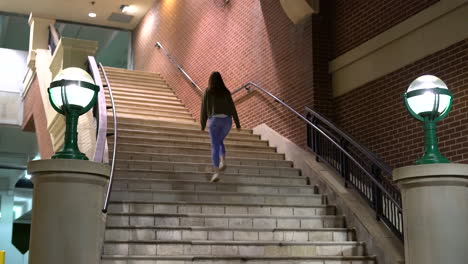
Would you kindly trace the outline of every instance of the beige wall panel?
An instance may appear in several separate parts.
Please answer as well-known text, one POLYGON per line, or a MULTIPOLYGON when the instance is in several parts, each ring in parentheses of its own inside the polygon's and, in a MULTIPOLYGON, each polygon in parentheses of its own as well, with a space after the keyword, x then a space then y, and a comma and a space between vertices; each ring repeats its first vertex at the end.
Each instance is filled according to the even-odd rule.
POLYGON ((418 14, 393 28, 347 53, 330 62, 330 72, 332 73, 333 91, 334 96, 339 96, 418 60, 458 42, 468 38, 468 0, 446 0, 439 3, 418 14))

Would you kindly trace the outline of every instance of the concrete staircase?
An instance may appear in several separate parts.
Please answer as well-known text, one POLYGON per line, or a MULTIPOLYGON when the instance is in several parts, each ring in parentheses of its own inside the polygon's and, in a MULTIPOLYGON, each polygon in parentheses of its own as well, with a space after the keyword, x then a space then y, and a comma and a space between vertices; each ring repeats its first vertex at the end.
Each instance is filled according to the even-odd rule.
POLYGON ((102 258, 102 264, 186 264, 191 263, 220 264, 225 263, 278 264, 282 263, 321 264, 375 264, 374 258, 366 255, 365 244, 354 240, 354 231, 346 227, 346 220, 336 213, 335 207, 326 203, 326 198, 313 186, 307 185, 307 178, 271 146, 249 130, 231 131, 226 141, 228 167, 218 183, 210 183, 211 165, 209 138, 207 132, 203 132, 188 111, 158 74, 106 68, 117 104, 119 138, 115 179, 108 214, 102 258))

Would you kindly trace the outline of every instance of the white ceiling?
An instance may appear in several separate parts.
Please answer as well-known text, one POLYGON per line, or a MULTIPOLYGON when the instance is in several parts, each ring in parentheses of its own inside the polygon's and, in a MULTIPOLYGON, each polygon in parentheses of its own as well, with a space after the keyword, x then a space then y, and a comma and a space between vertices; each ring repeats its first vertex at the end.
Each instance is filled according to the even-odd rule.
POLYGON ((150 8, 155 0, 95 0, 94 9, 92 4, 92 0, 0 0, 0 11, 14 13, 30 15, 31 11, 34 15, 54 18, 60 20, 91 24, 127 29, 134 29, 150 8), (136 9, 134 13, 128 14, 134 16, 132 20, 128 23, 124 23, 108 21, 108 18, 113 12, 120 13, 120 6, 125 4, 134 6, 136 9), (87 17, 89 12, 93 12, 97 14, 96 18, 87 17))

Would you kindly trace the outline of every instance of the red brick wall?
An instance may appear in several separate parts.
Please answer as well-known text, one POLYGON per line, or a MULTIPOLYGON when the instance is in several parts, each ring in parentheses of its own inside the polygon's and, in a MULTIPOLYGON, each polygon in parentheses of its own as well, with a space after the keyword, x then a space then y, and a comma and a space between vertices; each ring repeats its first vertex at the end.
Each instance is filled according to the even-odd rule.
MULTIPOLYGON (((312 25, 311 21, 303 25, 296 26, 287 18, 278 1, 232 1, 224 8, 216 6, 214 1, 179 1, 157 0, 151 9, 134 32, 135 69, 161 73, 196 118, 199 114, 200 95, 182 76, 180 72, 172 65, 162 51, 154 47, 155 41, 160 41, 192 78, 204 89, 207 84, 211 71, 220 71, 228 87, 233 90, 249 81, 253 81, 271 92, 303 114, 304 106, 313 104, 312 25)), ((266 124, 298 144, 304 144, 304 124, 267 96, 257 91, 250 94, 242 92, 234 97, 238 110, 242 126, 250 128, 262 123, 266 124)))
POLYGON ((24 100, 24 107, 23 130, 37 133, 36 134, 39 152, 41 156, 41 159, 49 159, 54 154, 51 140, 50 135, 47 129, 47 123, 45 111, 43 105, 42 98, 40 92, 39 83, 36 77, 35 78, 24 100), (31 124, 35 125, 32 128, 31 124))
POLYGON ((313 62, 313 84, 314 90, 313 105, 313 109, 318 112, 331 119, 334 116, 333 95, 331 84, 331 76, 328 72, 329 68, 328 66, 329 62, 332 58, 333 46, 331 30, 330 31, 333 19, 331 15, 333 6, 332 1, 324 0, 320 2, 320 12, 312 17, 313 62))
POLYGON ((414 79, 420 75, 429 74, 436 75, 446 83, 454 95, 454 105, 447 118, 438 123, 437 130, 440 152, 452 161, 468 163, 468 43, 467 39, 429 56, 350 92, 336 99, 336 120, 341 127, 359 141, 378 154, 391 166, 398 167, 413 164, 415 160, 423 154, 424 141, 423 126, 421 122, 415 120, 407 112, 402 99, 402 95, 414 79))
POLYGON ((333 26, 335 47, 334 45, 334 56, 336 57, 344 53, 361 44, 407 19, 419 12, 436 3, 439 0, 346 0, 336 0, 334 8, 334 22, 333 26))

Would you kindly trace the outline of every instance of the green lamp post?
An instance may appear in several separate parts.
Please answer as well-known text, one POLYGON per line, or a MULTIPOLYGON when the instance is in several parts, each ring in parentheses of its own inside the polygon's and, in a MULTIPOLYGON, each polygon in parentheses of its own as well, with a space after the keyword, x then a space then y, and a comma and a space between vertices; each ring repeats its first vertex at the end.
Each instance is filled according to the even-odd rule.
POLYGON ((66 121, 66 126, 64 144, 63 149, 55 154, 51 159, 73 159, 88 160, 85 154, 81 153, 78 148, 77 140, 78 136, 77 130, 78 120, 79 116, 90 110, 96 102, 99 88, 94 82, 93 78, 85 71, 79 68, 74 67, 70 67, 59 72, 52 82, 48 89, 49 99, 53 108, 60 114, 65 115, 66 121))
POLYGON ((436 129, 436 123, 447 116, 452 106, 452 93, 448 90, 447 86, 442 80, 435 76, 429 75, 424 75, 414 80, 410 85, 406 93, 403 94, 405 105, 411 115, 418 120, 424 122, 425 138, 425 154, 415 162, 418 164, 449 163, 451 162, 449 160, 440 154, 437 144, 436 129))

